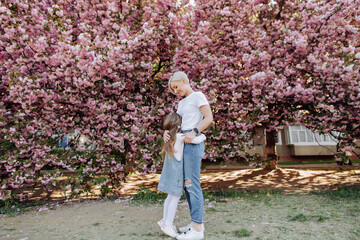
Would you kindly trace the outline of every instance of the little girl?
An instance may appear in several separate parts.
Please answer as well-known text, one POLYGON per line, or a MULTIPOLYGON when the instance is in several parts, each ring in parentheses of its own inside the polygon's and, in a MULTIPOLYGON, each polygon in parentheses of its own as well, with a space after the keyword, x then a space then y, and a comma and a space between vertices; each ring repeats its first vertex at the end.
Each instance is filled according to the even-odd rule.
MULTIPOLYGON (((165 119, 163 126, 164 129, 169 131, 170 139, 169 141, 163 143, 161 150, 162 157, 164 160, 163 168, 158 186, 158 190, 168 193, 168 195, 164 203, 163 219, 161 219, 158 223, 164 233, 172 237, 176 237, 178 234, 173 222, 175 215, 179 199, 183 193, 184 182, 183 169, 183 160, 184 138, 185 138, 184 134, 180 133, 181 129, 181 117, 176 113, 170 113, 165 119)), ((202 142, 206 139, 205 135, 201 134, 193 139, 191 143, 194 144, 198 144, 202 142)))

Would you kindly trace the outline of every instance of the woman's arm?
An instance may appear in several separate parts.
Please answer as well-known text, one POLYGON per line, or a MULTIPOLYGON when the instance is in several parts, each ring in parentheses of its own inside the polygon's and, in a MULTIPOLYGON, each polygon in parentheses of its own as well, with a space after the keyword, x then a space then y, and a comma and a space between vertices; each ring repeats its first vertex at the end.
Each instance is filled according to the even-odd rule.
POLYGON ((213 116, 211 110, 210 105, 207 104, 207 105, 200 106, 200 110, 202 113, 204 117, 204 118, 199 124, 197 127, 199 131, 200 132, 201 132, 207 128, 213 121, 213 116))
MULTIPOLYGON (((197 127, 199 131, 200 132, 201 132, 207 128, 213 121, 213 116, 211 110, 210 105, 207 104, 205 105, 200 106, 200 110, 202 113, 204 117, 204 119, 199 123, 197 127)), ((196 134, 196 133, 194 130, 190 132, 185 134, 185 137, 184 142, 187 143, 191 143, 196 134)))

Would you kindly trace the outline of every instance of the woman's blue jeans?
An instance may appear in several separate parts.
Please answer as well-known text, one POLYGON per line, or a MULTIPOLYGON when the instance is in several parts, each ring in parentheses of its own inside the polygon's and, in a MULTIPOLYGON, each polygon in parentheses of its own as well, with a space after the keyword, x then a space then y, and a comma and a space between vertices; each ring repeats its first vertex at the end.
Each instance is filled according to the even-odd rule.
POLYGON ((190 214, 193 222, 198 223, 202 223, 203 221, 204 202, 203 193, 200 184, 200 179, 201 161, 204 154, 204 142, 198 144, 186 144, 185 142, 183 155, 184 173, 184 182, 185 180, 184 187, 186 196, 190 210, 190 214))

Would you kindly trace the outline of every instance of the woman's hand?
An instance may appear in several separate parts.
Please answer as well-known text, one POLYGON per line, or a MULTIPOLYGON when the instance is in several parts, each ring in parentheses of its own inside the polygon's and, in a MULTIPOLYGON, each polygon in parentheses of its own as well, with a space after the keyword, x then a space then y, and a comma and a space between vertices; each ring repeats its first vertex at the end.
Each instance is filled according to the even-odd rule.
POLYGON ((164 141, 165 143, 170 140, 170 138, 169 131, 167 130, 165 130, 163 136, 164 141))
POLYGON ((187 143, 191 143, 194 138, 195 138, 196 134, 196 132, 194 131, 189 132, 184 134, 185 137, 184 142, 187 143))

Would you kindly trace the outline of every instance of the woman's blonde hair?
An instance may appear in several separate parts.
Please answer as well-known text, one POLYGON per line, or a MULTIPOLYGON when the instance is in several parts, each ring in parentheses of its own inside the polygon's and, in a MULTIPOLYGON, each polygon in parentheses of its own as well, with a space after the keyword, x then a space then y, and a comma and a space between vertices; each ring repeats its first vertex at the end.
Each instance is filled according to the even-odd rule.
POLYGON ((163 159, 165 159, 165 156, 167 152, 169 156, 169 161, 174 155, 174 146, 176 139, 176 134, 180 131, 181 123, 181 117, 176 113, 170 113, 165 119, 163 125, 164 130, 169 130, 170 140, 166 142, 163 142, 161 149, 161 154, 163 159))
POLYGON ((177 71, 179 72, 175 72, 170 78, 168 82, 168 87, 171 93, 175 94, 171 88, 171 82, 178 81, 180 81, 184 79, 187 84, 189 84, 189 80, 186 73, 185 73, 181 71, 177 71))

